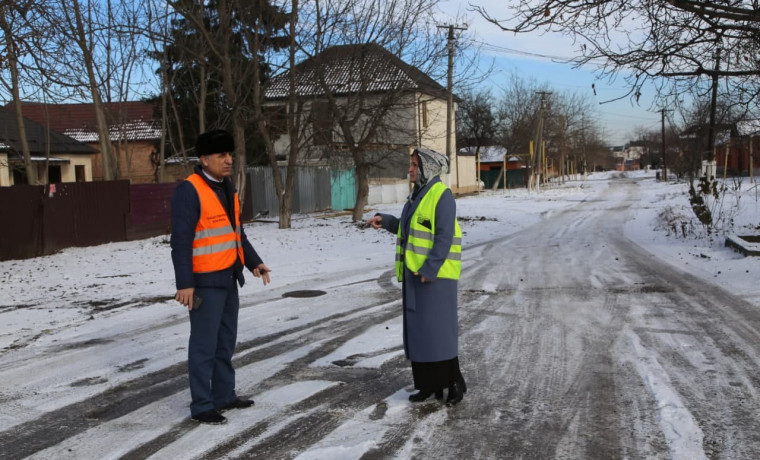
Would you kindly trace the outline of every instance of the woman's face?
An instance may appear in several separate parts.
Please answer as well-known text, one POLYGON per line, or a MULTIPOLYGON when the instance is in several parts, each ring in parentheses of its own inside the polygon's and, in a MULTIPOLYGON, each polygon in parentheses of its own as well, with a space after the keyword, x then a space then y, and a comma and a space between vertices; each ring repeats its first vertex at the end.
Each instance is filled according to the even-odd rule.
POLYGON ((410 166, 408 171, 409 175, 409 179, 411 183, 415 183, 417 181, 419 170, 419 157, 417 154, 413 154, 410 159, 410 166))

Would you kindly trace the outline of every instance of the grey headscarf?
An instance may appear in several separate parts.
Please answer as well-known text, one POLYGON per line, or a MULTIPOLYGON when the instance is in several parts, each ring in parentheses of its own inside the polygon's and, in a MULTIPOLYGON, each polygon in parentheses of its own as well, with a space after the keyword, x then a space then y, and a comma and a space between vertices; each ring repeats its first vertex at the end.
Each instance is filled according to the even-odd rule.
POLYGON ((417 153, 419 158, 418 175, 415 184, 418 188, 422 188, 427 184, 429 180, 437 176, 448 173, 449 161, 446 155, 430 149, 424 148, 418 148, 413 151, 413 154, 417 153))

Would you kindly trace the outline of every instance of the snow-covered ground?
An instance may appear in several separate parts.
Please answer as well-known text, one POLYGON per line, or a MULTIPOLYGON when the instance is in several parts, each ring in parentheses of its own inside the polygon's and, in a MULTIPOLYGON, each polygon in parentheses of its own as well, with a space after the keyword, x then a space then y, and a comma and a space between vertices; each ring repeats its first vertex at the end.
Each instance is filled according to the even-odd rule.
MULTIPOLYGON (((53 410, 98 394, 107 386, 183 361, 188 329, 185 310, 173 301, 174 285, 168 235, 134 242, 115 243, 86 248, 68 248, 53 256, 0 262, 0 374, 9 375, 11 362, 15 367, 11 377, 0 382, 0 432, 53 410), (40 350, 110 340, 119 335, 153 334, 151 325, 175 321, 168 338, 166 327, 159 332, 166 337, 166 346, 159 350, 127 350, 114 346, 103 360, 135 365, 137 374, 97 373, 104 382, 90 381, 86 365, 59 366, 70 375, 40 373, 46 364, 38 361, 40 350), (130 363, 127 356, 141 356, 151 352, 151 359, 144 363, 130 363), (26 355, 29 361, 26 373, 17 368, 26 355), (108 329, 109 339, 98 334, 108 329), (67 383, 56 386, 54 379, 67 383)), ((356 282, 352 295, 361 295, 367 270, 380 274, 392 268, 395 237, 387 232, 359 228, 347 215, 316 214, 294 216, 292 229, 280 230, 275 222, 258 222, 245 226, 249 238, 272 272, 272 284, 264 287, 251 276, 240 293, 243 304, 308 286, 308 280, 338 276, 346 283, 356 282)), ((655 182, 654 172, 627 173, 627 177, 638 178, 643 199, 630 213, 625 235, 658 258, 707 281, 721 286, 760 307, 759 258, 746 257, 725 246, 725 236, 705 237, 688 205, 687 184, 655 182), (680 216, 693 225, 684 238, 681 225, 664 225, 662 216, 680 216)), ((536 192, 524 190, 490 191, 456 200, 464 237, 463 248, 520 230, 575 202, 582 201, 607 187, 608 181, 622 173, 597 173, 586 178, 536 192)), ((365 352, 370 357, 361 366, 376 367, 400 351, 380 355, 372 353, 401 344, 400 324, 397 320, 375 326, 314 365, 365 352)), ((726 192, 721 216, 732 219, 736 234, 760 234, 760 192, 757 186, 745 178, 740 189, 726 192)), ((241 312, 240 342, 269 334, 265 326, 308 316, 303 301, 286 311, 281 303, 274 308, 241 312)), ((331 439, 303 454, 301 458, 354 458, 367 448, 360 435, 366 427, 350 423, 338 428, 331 439)), ((255 396, 262 414, 325 389, 331 382, 314 382, 283 387, 255 396)), ((294 356, 281 356, 251 372, 238 373, 238 383, 246 389, 277 371, 282 360, 293 360, 294 356)), ((389 397, 387 418, 404 418, 405 391, 389 397)), ((109 436, 103 436, 100 444, 88 436, 88 451, 101 454, 113 450, 109 436)), ((159 415, 169 424, 188 416, 186 411, 167 410, 159 415)), ((366 215, 382 212, 399 214, 402 203, 371 208, 366 215)), ((189 396, 183 391, 174 406, 184 408, 189 396)), ((208 444, 225 437, 224 430, 204 441, 208 444)), ((335 302, 335 311, 351 308, 348 302, 335 302)), ((60 365, 50 360, 50 368, 60 365)), ((233 422, 225 430, 236 429, 233 422)))

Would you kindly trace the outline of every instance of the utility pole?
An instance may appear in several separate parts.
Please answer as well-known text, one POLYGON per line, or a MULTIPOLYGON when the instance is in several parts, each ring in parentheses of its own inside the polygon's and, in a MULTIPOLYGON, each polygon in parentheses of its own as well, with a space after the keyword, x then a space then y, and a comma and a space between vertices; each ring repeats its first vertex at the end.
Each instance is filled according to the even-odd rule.
POLYGON ((535 154, 533 164, 533 175, 534 175, 542 170, 541 159, 543 156, 543 133, 546 102, 546 96, 552 94, 551 92, 541 91, 537 92, 541 97, 538 122, 536 136, 535 148, 538 149, 535 154))
POLYGON ((582 115, 581 120, 582 149, 581 151, 582 159, 581 157, 582 163, 581 161, 582 167, 582 178, 584 182, 587 175, 587 166, 586 157, 587 159, 586 150, 586 138, 585 134, 586 130, 585 121, 585 115, 582 115))
POLYGON ((566 116, 561 116, 560 120, 561 132, 560 158, 559 165, 559 184, 565 184, 566 164, 566 142, 567 120, 566 116))
MULTIPOLYGON (((714 72, 712 76, 712 89, 710 111, 710 117, 706 153, 707 151, 707 161, 710 162, 714 161, 714 141, 715 123, 717 98, 718 82, 718 74, 720 66, 721 48, 719 42, 716 50, 714 72)), ((716 38, 719 41, 720 37, 716 38)))
POLYGON ((457 180, 456 187, 459 188, 459 176, 458 161, 453 154, 452 142, 453 124, 453 77, 454 61, 455 39, 454 30, 466 30, 466 24, 462 27, 451 25, 436 26, 439 28, 444 28, 448 29, 447 41, 448 53, 447 84, 447 99, 446 144, 446 154, 449 160, 450 167, 456 169, 456 176, 457 180))
POLYGON ((662 180, 667 182, 667 167, 665 147, 665 114, 666 110, 664 108, 660 110, 661 116, 661 150, 663 166, 663 176, 662 180))

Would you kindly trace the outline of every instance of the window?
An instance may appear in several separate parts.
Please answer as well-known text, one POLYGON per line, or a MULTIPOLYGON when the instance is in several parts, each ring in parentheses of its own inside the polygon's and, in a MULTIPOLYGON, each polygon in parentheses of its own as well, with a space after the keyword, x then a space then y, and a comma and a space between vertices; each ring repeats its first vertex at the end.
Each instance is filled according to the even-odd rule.
POLYGON ((84 165, 75 165, 75 181, 78 182, 86 182, 85 167, 84 165))
POLYGON ((313 144, 318 146, 321 145, 331 145, 333 141, 333 125, 330 111, 329 104, 325 102, 316 102, 312 104, 311 111, 311 117, 313 136, 313 144))
POLYGON ((287 133, 287 109, 285 105, 279 105, 277 106, 265 106, 263 109, 264 115, 271 135, 278 136, 287 133))
POLYGON ((421 107, 422 126, 425 128, 429 127, 428 126, 428 106, 426 101, 423 101, 421 107))
POLYGON ((61 168, 59 165, 48 165, 48 183, 60 183, 62 179, 61 168))

